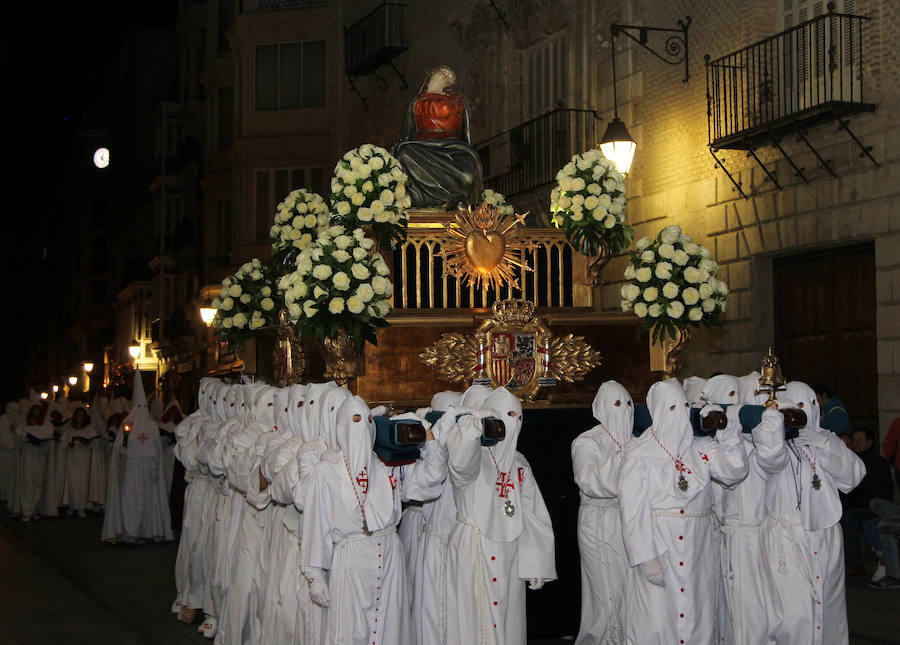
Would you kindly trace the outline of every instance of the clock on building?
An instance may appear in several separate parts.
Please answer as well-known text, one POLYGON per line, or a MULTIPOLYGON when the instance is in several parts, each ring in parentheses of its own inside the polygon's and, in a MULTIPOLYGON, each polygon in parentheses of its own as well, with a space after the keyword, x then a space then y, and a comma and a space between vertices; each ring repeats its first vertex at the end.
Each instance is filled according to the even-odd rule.
POLYGON ((106 168, 109 164, 109 151, 106 147, 102 147, 97 149, 94 153, 93 158, 93 162, 97 168, 106 168))

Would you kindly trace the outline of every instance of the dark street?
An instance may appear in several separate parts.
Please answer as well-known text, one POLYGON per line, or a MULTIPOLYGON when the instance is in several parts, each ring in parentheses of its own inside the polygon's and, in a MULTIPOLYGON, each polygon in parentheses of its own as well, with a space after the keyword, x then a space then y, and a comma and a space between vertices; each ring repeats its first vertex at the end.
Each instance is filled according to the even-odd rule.
MULTIPOLYGON (((100 543, 101 518, 42 520, 24 525, 4 514, 0 520, 0 569, 3 573, 0 589, 0 645, 162 644, 207 643, 194 629, 177 622, 169 610, 174 593, 173 569, 177 548, 176 542, 138 546, 108 546, 100 543)), ((867 576, 847 579, 851 643, 860 645, 897 643, 900 639, 900 592, 871 590, 866 587, 867 576)), ((548 645, 573 641, 569 639, 530 641, 531 645, 548 645)), ((561 634, 574 634, 577 625, 561 626, 561 634)))

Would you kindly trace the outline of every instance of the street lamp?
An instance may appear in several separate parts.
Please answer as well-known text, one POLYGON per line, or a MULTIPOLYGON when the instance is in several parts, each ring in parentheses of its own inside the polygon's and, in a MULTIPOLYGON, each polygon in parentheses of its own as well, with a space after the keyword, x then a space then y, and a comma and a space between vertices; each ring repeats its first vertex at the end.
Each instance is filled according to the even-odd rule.
POLYGON ((141 345, 134 339, 128 349, 130 356, 135 360, 139 359, 141 352, 141 345))
POLYGON ((629 172, 635 154, 636 142, 628 131, 624 123, 618 117, 616 108, 616 114, 609 124, 600 144, 600 148, 604 156, 615 164, 616 169, 623 175, 629 172))
POLYGON ((207 326, 211 325, 216 315, 217 309, 208 307, 200 307, 200 316, 202 320, 207 326))
POLYGON ((78 377, 76 376, 70 376, 69 378, 68 376, 68 381, 69 385, 74 387, 78 382, 78 377))
POLYGON ((52 391, 54 394, 58 393, 59 389, 59 386, 54 384, 53 386, 52 384, 52 391))
POLYGON ((47 400, 49 396, 50 395, 46 392, 42 392, 39 397, 43 400, 47 400))
POLYGON ((83 368, 86 373, 91 373, 94 367, 94 363, 90 362, 84 362, 83 364, 83 368))

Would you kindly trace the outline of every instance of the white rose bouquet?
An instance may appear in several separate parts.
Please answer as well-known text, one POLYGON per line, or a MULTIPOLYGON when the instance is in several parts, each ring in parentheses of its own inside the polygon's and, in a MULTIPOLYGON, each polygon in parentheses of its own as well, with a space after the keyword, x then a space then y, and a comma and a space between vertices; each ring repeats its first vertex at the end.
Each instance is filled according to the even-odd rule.
POLYGON ((336 338, 341 328, 354 340, 357 351, 361 351, 366 340, 377 345, 376 328, 389 325, 385 318, 391 307, 392 284, 388 278, 389 268, 378 251, 374 249, 375 243, 362 228, 348 229, 340 225, 334 225, 320 232, 314 244, 300 252, 296 261, 296 270, 280 279, 278 286, 288 310, 290 318, 298 327, 301 337, 310 336, 320 343, 326 338, 336 338))
POLYGON ((481 203, 491 205, 500 215, 515 215, 514 207, 506 201, 505 195, 491 189, 485 189, 482 194, 481 203))
POLYGON ((696 244, 676 225, 663 228, 654 240, 644 237, 635 243, 635 250, 628 252, 632 259, 623 276, 628 281, 621 287, 622 311, 631 311, 644 320, 644 328, 651 330, 652 342, 658 342, 668 336, 675 339, 678 330, 690 325, 713 324, 725 310, 728 291, 727 285, 717 278, 718 266, 705 246, 696 244))
POLYGON ((370 144, 365 144, 347 152, 336 165, 331 183, 331 202, 336 221, 351 230, 363 226, 371 230, 381 249, 389 251, 406 239, 408 220, 407 210, 412 202, 406 190, 408 178, 397 160, 386 149, 370 144))
POLYGON ((277 207, 273 225, 270 230, 270 238, 272 245, 272 265, 276 267, 286 265, 292 266, 299 251, 313 244, 320 229, 329 227, 330 221, 329 206, 319 194, 302 189, 298 189, 291 192, 277 207))
POLYGON ((615 169, 614 164, 605 158, 599 149, 592 149, 576 155, 557 174, 557 186, 551 193, 550 207, 553 224, 564 231, 566 237, 575 249, 588 256, 595 256, 604 242, 614 256, 628 248, 635 231, 625 224, 625 189, 622 175, 615 169))
POLYGON ((277 324, 278 312, 282 307, 280 294, 272 287, 272 269, 256 258, 242 265, 234 275, 227 277, 222 281, 220 294, 211 305, 218 310, 211 325, 219 330, 219 336, 226 340, 238 338, 262 327, 277 324))

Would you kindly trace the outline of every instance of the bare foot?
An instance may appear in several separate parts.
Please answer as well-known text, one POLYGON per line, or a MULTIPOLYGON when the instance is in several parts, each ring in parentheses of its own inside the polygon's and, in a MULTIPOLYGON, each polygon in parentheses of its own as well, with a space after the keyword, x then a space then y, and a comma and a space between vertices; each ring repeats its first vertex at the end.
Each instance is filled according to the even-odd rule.
POLYGON ((183 623, 188 624, 192 624, 195 619, 195 609, 185 608, 180 612, 179 618, 183 623))

